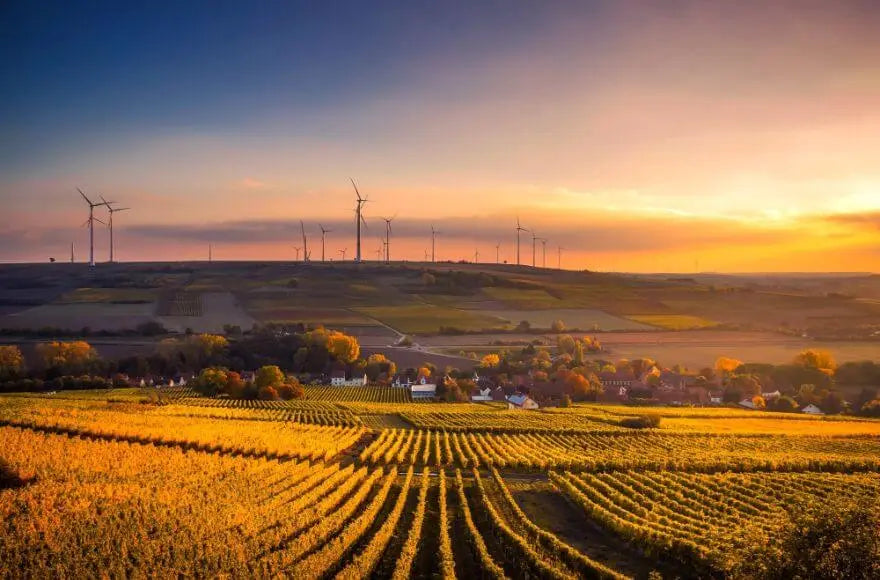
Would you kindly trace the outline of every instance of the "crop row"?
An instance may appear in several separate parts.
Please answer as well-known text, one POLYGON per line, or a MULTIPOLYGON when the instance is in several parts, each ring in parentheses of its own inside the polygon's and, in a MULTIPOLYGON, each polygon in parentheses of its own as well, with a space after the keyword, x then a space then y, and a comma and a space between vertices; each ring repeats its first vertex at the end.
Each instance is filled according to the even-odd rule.
POLYGON ((869 471, 880 470, 880 457, 877 453, 878 439, 873 437, 784 437, 654 434, 567 434, 545 433, 511 434, 387 429, 359 454, 362 461, 373 464, 401 464, 470 467, 492 466, 525 469, 562 469, 592 471, 636 469, 698 471, 772 471, 776 470, 869 471))
POLYGON ((345 402, 345 401, 383 403, 408 403, 412 401, 409 389, 390 387, 372 386, 339 387, 333 386, 305 386, 306 399, 310 401, 345 402))
POLYGON ((880 478, 877 474, 801 473, 732 473, 702 474, 669 472, 559 473, 550 471, 551 481, 592 519, 630 542, 640 545, 650 553, 664 555, 705 574, 725 569, 744 556, 742 538, 770 538, 779 521, 790 511, 805 509, 836 496, 855 502, 863 498, 880 498, 880 478))

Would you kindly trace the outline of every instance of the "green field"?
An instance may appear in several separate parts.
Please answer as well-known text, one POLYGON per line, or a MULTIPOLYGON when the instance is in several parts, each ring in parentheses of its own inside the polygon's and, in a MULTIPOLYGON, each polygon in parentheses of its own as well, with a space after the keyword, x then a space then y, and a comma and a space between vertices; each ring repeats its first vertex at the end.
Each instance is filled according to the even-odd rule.
POLYGON ((674 314, 668 314, 666 315, 628 315, 627 318, 643 324, 661 328, 668 330, 684 330, 706 328, 717 326, 717 323, 700 317, 688 315, 674 314))
POLYGON ((487 329, 505 329, 508 325, 499 318, 467 310, 423 304, 417 305, 374 307, 362 307, 355 310, 376 319, 402 333, 437 333, 441 327, 450 327, 466 331, 479 331, 487 329))

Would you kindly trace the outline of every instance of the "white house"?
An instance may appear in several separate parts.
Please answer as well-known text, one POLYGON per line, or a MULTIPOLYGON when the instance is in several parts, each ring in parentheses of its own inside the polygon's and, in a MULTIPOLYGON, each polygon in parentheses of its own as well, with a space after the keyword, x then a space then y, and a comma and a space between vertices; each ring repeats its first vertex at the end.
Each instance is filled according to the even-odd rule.
POLYGON ((742 399, 738 404, 739 406, 750 409, 754 410, 758 408, 751 399, 742 399))
POLYGON ((417 382, 410 385, 410 391, 413 399, 417 399, 432 398, 436 396, 436 383, 428 383, 427 378, 422 376, 417 382))
POLYGON ((354 376, 349 379, 347 379, 344 371, 334 371, 331 375, 331 386, 347 387, 362 386, 366 386, 368 381, 366 373, 361 377, 354 376))
POLYGON ((810 404, 801 409, 801 412, 813 415, 824 415, 825 413, 819 408, 815 404, 810 404))
POLYGON ((471 398, 472 401, 493 401, 492 393, 492 389, 489 387, 478 390, 478 394, 472 395, 471 398))
POLYGON ((408 388, 412 385, 412 381, 407 377, 403 381, 400 375, 396 375, 393 380, 391 386, 395 388, 408 388))
POLYGON ((766 400, 779 398, 783 394, 778 390, 774 390, 776 391, 768 392, 762 392, 761 396, 766 400))
POLYGON ((508 403, 508 409, 525 410, 529 410, 538 409, 539 407, 538 403, 526 395, 520 394, 515 394, 510 396, 506 399, 508 403))

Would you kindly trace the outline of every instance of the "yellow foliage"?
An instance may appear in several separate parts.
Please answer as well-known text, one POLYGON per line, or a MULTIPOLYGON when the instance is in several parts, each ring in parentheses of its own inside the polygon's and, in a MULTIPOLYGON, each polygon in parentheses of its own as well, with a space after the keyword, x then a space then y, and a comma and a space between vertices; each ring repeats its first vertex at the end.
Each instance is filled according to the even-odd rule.
POLYGON ((48 367, 55 366, 72 366, 85 364, 96 358, 96 353, 88 343, 84 341, 74 341, 68 342, 55 341, 51 342, 38 344, 36 348, 37 352, 40 357, 43 364, 48 367))
POLYGON ((808 349, 803 351, 794 358, 794 364, 818 369, 828 373, 836 368, 836 362, 830 352, 819 349, 808 349))
POLYGON ((16 375, 22 371, 24 366, 24 360, 21 351, 17 346, 11 345, 7 346, 0 346, 0 378, 7 377, 11 377, 16 375))
POLYGON ((719 357, 716 361, 715 365, 715 369, 720 372, 725 373, 731 373, 743 363, 736 359, 725 357, 719 357))
POLYGON ((482 357, 481 362, 481 366, 487 368, 493 368, 498 366, 500 362, 500 358, 498 354, 491 353, 482 357))

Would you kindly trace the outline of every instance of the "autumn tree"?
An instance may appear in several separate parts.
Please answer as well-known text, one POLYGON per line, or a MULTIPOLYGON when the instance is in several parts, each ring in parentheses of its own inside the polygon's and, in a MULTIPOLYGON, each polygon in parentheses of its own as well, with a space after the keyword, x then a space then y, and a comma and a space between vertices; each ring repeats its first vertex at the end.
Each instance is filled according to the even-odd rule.
POLYGON ((278 394, 281 399, 286 400, 301 398, 305 397, 305 392, 298 380, 292 377, 288 377, 287 380, 276 388, 278 394))
POLYGON ((793 360, 793 364, 805 367, 818 369, 830 375, 837 366, 835 361, 830 352, 819 349, 807 349, 798 354, 793 360))
POLYGON ((367 358, 364 370, 370 381, 376 381, 383 374, 389 379, 397 373, 397 365, 392 361, 388 359, 382 353, 374 353, 367 358))
POLYGON ((24 359, 19 347, 12 345, 5 346, 0 346, 0 380, 11 380, 19 377, 24 369, 24 359))
POLYGON ((259 390, 267 387, 273 387, 281 384, 284 382, 285 376, 279 367, 275 365, 266 365, 257 370, 255 377, 255 385, 259 390))
POLYGON ((495 368, 499 366, 500 360, 499 354, 491 353, 482 357, 480 364, 481 368, 495 368))
POLYGON ((261 400, 279 400, 279 393, 274 387, 270 386, 266 386, 259 389, 258 394, 258 398, 261 400))
POLYGON ((655 360, 648 358, 641 358, 637 359, 634 359, 628 363, 635 377, 640 377, 644 374, 652 370, 657 364, 655 360))
POLYGON ((202 370, 196 378, 191 384, 192 388, 203 395, 212 397, 222 392, 226 391, 228 379, 226 369, 213 367, 209 367, 202 370))
POLYGON ((717 359, 715 363, 715 370, 724 375, 732 374, 738 367, 742 365, 742 362, 736 359, 722 356, 717 359))
POLYGON ((564 322, 560 319, 558 319, 553 321, 551 325, 550 330, 555 333, 560 333, 564 332, 566 328, 564 322))
POLYGON ((91 366, 98 358, 96 351, 86 341, 74 341, 68 342, 55 341, 51 342, 38 344, 36 348, 37 354, 43 367, 47 369, 56 369, 63 374, 84 374, 88 372, 91 366))
POLYGON ((576 342, 574 338, 570 335, 559 335, 557 338, 557 349, 560 354, 565 354, 574 355, 576 342))
POLYGON ((230 398, 239 399, 243 398, 245 393, 245 388, 246 386, 239 373, 232 371, 226 371, 226 381, 225 392, 230 398))

